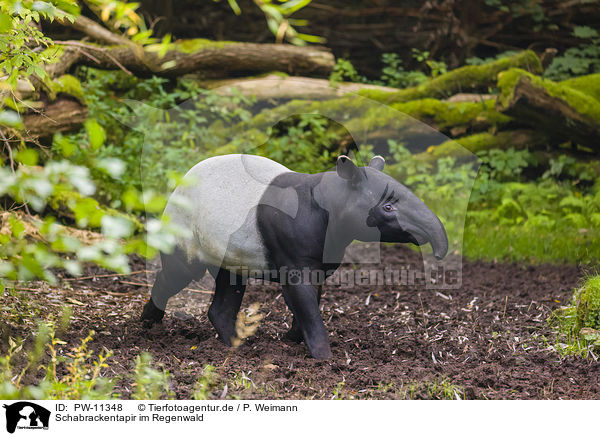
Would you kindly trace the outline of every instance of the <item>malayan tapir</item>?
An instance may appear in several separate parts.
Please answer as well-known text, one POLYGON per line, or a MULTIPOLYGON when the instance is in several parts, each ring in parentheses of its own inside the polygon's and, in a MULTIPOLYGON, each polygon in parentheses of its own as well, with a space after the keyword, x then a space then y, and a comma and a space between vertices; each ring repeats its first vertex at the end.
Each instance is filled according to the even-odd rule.
POLYGON ((304 340, 312 356, 321 360, 331 356, 328 335, 319 310, 322 281, 314 282, 311 278, 324 276, 312 272, 332 274, 341 263, 346 248, 353 240, 424 244, 429 242, 437 259, 444 258, 448 249, 448 240, 444 227, 436 215, 406 187, 382 172, 385 162, 381 156, 374 157, 366 167, 357 167, 346 155, 338 158, 335 171, 312 174, 297 173, 267 158, 251 155, 237 154, 213 157, 200 162, 191 169, 169 199, 165 211, 172 223, 188 230, 188 236, 179 238, 173 253, 161 253, 162 270, 158 273, 151 292, 151 297, 143 310, 142 319, 146 325, 161 321, 168 300, 192 281, 201 278, 208 269, 215 278, 216 287, 208 315, 221 340, 229 346, 235 335, 235 323, 245 290, 245 283, 239 275, 242 268, 253 271, 265 271, 263 278, 281 283, 285 302, 293 314, 292 326, 285 336, 299 343, 304 340), (300 276, 299 271, 312 273, 300 276))

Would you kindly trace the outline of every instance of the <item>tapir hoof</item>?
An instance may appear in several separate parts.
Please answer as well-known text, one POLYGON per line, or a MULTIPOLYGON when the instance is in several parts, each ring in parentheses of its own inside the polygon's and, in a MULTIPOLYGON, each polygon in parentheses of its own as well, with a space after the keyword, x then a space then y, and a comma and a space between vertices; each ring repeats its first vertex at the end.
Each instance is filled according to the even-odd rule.
POLYGON ((291 329, 287 331, 284 337, 288 340, 299 344, 304 340, 302 333, 299 328, 297 328, 294 324, 291 329))
POLYGON ((164 317, 165 311, 160 309, 153 303, 151 298, 145 305, 141 316, 141 320, 144 326, 149 328, 156 323, 160 323, 164 317))
POLYGON ((313 347, 313 349, 309 349, 311 354, 313 358, 321 360, 325 360, 330 358, 332 355, 329 345, 329 344, 324 345, 326 346, 313 347))

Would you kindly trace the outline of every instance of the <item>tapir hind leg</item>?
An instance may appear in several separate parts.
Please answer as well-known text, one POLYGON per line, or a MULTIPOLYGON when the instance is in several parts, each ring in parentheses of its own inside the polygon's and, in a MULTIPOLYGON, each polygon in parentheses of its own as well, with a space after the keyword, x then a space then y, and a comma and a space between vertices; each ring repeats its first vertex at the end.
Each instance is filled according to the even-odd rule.
POLYGON ((232 338, 236 337, 235 325, 242 301, 246 285, 242 282, 242 278, 222 268, 216 273, 215 282, 215 293, 207 316, 217 331, 220 340, 230 346, 232 342, 232 338))
POLYGON ((207 268, 204 264, 197 262, 191 264, 186 261, 184 256, 176 250, 173 254, 161 254, 162 269, 157 274, 151 293, 151 297, 144 307, 141 318, 148 326, 161 321, 164 316, 166 306, 169 298, 175 295, 188 285, 191 281, 202 278, 207 268))

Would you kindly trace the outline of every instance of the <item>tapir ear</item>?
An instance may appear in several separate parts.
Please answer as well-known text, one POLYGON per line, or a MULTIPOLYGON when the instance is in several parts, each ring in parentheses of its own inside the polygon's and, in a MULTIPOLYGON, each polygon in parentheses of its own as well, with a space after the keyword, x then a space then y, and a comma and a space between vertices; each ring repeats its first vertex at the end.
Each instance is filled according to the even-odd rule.
POLYGON ((385 165, 385 159, 381 156, 377 155, 372 158, 368 166, 377 170, 382 171, 385 165))
POLYGON ((344 179, 355 183, 359 181, 361 177, 360 171, 356 165, 351 161, 351 159, 344 155, 338 157, 336 168, 337 173, 340 177, 344 179))

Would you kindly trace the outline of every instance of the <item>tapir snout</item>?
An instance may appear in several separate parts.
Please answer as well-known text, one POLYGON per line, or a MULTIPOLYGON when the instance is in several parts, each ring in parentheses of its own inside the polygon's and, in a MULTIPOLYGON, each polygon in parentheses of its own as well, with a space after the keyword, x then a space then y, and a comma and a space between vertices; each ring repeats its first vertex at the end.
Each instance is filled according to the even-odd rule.
POLYGON ((448 240, 446 230, 437 215, 430 210, 421 200, 414 196, 398 219, 398 224, 402 230, 409 234, 411 239, 410 242, 420 246, 425 244, 430 243, 435 257, 439 260, 443 259, 446 255, 448 250, 448 240))

